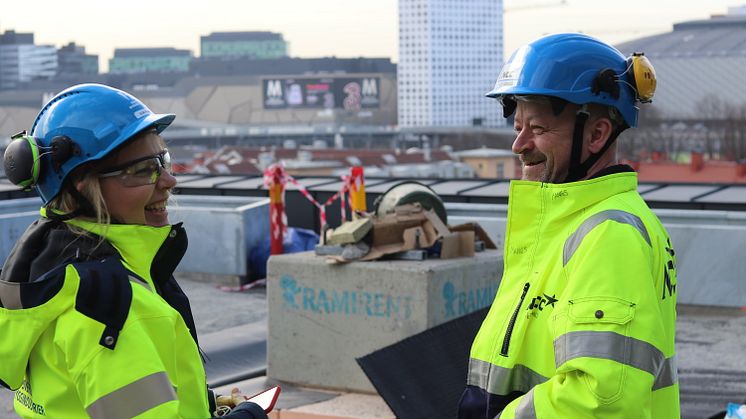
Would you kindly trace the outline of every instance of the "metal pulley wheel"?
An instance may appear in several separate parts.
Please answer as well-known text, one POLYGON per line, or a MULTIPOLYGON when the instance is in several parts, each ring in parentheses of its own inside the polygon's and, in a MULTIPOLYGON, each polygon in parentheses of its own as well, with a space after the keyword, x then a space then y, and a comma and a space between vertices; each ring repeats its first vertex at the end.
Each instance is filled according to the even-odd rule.
POLYGON ((447 214, 442 200, 431 188, 421 183, 414 181, 406 181, 393 186, 375 200, 374 204, 376 216, 381 217, 388 213, 392 213, 395 207, 400 205, 418 203, 426 210, 432 209, 445 224, 447 224, 447 214))

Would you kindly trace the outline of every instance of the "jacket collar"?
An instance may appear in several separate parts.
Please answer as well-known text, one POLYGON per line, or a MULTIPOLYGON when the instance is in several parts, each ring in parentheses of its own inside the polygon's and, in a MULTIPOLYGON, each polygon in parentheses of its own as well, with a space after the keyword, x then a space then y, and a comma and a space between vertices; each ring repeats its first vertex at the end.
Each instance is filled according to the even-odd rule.
POLYGON ((552 218, 565 216, 583 210, 596 203, 623 192, 637 190, 637 174, 633 172, 622 172, 576 182, 556 184, 519 180, 511 181, 509 193, 509 216, 511 220, 523 219, 534 223, 534 217, 541 215, 548 215, 552 218))
MULTIPOLYGON (((146 279, 151 279, 151 267, 154 259, 174 227, 180 228, 180 224, 176 226, 171 225, 159 227, 129 224, 115 224, 103 225, 92 221, 76 218, 64 222, 102 237, 112 245, 119 253, 126 267, 146 279)), ((41 208, 41 215, 45 217, 45 208, 41 208)))

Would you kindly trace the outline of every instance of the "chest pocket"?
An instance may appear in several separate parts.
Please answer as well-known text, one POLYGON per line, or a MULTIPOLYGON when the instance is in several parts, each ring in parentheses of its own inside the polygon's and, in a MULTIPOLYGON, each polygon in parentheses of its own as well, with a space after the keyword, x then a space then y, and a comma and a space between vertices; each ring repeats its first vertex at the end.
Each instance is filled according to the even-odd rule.
POLYGON ((571 322, 577 324, 596 324, 600 325, 604 324, 624 326, 634 318, 635 310, 635 304, 616 297, 585 297, 574 299, 569 301, 568 317, 571 322))

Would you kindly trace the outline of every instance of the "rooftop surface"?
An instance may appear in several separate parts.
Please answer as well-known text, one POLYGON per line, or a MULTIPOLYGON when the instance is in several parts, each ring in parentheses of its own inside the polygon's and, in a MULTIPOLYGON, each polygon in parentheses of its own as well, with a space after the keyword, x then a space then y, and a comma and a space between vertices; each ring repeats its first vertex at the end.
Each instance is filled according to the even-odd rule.
MULTIPOLYGON (((746 313, 740 309, 684 305, 678 308, 677 343, 682 409, 682 419, 706 418, 724 409, 728 402, 744 402, 746 398, 746 363, 742 352, 746 345, 746 313)), ((266 316, 267 310, 264 287, 241 293, 220 291, 213 284, 186 279, 180 276, 180 282, 191 300, 201 344, 211 360, 207 363, 208 379, 211 383, 225 384, 225 378, 238 377, 243 373, 261 371, 264 367, 264 352, 255 344, 263 342, 266 331, 266 316)), ((291 389, 280 397, 278 408, 287 408, 322 400, 331 396, 312 390, 291 389)), ((12 393, 6 390, 0 390, 0 419, 15 418, 12 408, 12 393)), ((256 390, 250 386, 261 386, 266 384, 260 376, 253 380, 243 381, 245 394, 256 390)))

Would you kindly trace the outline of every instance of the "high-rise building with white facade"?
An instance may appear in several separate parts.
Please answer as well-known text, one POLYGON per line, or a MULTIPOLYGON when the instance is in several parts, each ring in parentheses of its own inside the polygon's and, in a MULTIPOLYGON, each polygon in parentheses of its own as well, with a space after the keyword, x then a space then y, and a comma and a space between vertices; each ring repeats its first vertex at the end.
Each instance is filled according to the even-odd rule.
POLYGON ((0 89, 12 89, 21 83, 39 79, 51 79, 56 75, 58 62, 56 46, 50 45, 34 45, 33 34, 29 33, 16 33, 12 31, 7 31, 0 35, 0 89))
POLYGON ((503 61, 503 11, 502 0, 399 0, 399 61, 397 70, 398 88, 398 121, 401 128, 432 127, 499 126, 504 125, 500 107, 495 101, 484 96, 493 86, 503 61))

